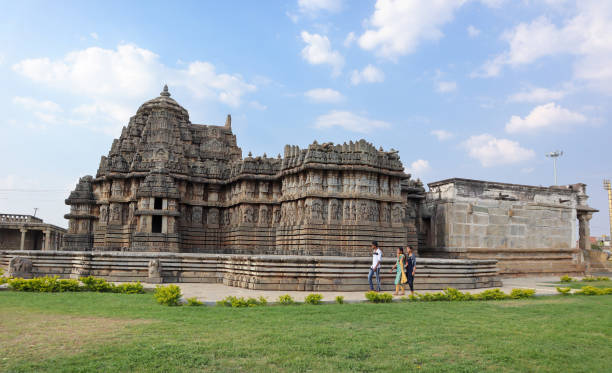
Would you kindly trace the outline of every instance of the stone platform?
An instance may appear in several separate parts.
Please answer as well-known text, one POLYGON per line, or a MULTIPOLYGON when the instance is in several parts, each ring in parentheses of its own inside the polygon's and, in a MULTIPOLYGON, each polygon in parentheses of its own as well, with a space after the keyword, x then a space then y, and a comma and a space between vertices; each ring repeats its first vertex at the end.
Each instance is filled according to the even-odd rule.
MULTIPOLYGON (((254 255, 133 252, 64 252, 16 251, 0 251, 0 266, 6 270, 12 257, 24 257, 31 260, 31 276, 57 275, 63 278, 76 278, 89 275, 105 278, 110 281, 149 281, 149 262, 157 259, 160 264, 162 281, 168 283, 221 283, 230 286, 256 290, 299 291, 364 291, 368 289, 367 274, 372 259, 368 257, 311 256, 254 255)), ((416 290, 443 289, 450 286, 459 289, 471 289, 502 286, 495 260, 438 259, 430 258, 417 258, 416 290)), ((384 290, 393 290, 394 275, 389 272, 395 262, 395 258, 384 258, 381 274, 384 290)))

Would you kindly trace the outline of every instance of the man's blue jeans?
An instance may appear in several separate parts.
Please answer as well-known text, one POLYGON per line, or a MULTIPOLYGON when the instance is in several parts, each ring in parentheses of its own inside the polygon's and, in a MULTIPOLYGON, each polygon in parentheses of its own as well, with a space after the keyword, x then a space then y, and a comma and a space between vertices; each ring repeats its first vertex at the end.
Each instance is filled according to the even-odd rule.
POLYGON ((370 268, 368 276, 368 279, 370 290, 374 290, 372 279, 372 276, 375 275, 376 277, 377 287, 377 291, 379 291, 379 293, 381 289, 380 286, 380 266, 378 266, 376 270, 370 268))

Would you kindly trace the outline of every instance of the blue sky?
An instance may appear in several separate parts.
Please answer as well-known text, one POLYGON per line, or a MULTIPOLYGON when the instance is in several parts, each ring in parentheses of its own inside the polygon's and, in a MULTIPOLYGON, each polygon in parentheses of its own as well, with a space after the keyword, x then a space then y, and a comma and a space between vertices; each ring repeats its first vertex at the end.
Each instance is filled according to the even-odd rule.
POLYGON ((45 220, 66 227, 64 200, 81 175, 95 174, 99 161, 142 102, 157 96, 166 82, 173 97, 189 111, 192 123, 222 125, 229 112, 243 154, 281 154, 286 143, 305 147, 314 140, 340 142, 364 138, 386 149, 397 148, 408 172, 426 182, 458 177, 547 186, 553 184, 552 161, 543 155, 558 148, 566 153, 558 162, 559 184, 587 183, 591 206, 601 210, 592 220, 592 234, 608 233, 607 198, 601 179, 612 177, 609 151, 612 85, 612 2, 551 0, 391 1, 301 0, 294 1, 94 2, 5 2, 0 17, 0 108, 3 114, 0 120, 0 212, 32 213, 35 206, 45 220))

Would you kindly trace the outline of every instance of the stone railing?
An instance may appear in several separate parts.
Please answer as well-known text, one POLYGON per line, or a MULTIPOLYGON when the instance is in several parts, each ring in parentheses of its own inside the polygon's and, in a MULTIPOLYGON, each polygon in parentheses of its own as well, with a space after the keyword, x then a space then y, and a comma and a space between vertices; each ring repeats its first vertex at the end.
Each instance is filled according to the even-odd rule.
POLYGON ((0 214, 0 224, 3 223, 42 223, 42 219, 37 218, 31 215, 8 214, 0 214))

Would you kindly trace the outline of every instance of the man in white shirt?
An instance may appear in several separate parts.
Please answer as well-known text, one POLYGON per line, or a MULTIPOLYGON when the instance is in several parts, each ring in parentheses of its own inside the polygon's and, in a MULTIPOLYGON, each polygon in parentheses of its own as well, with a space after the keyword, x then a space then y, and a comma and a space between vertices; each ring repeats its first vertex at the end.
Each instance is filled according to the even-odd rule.
POLYGON ((373 241, 371 245, 372 251, 372 265, 369 270, 368 279, 370 290, 374 290, 372 279, 372 276, 375 275, 377 283, 377 292, 380 292, 381 288, 380 287, 380 270, 382 258, 382 251, 378 247, 378 241, 373 241))

